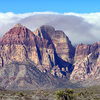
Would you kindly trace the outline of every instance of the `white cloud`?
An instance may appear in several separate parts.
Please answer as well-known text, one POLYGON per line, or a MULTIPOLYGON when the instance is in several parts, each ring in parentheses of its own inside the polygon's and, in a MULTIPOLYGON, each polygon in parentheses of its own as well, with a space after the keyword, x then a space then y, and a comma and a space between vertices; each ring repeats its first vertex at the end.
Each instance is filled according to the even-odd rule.
POLYGON ((36 12, 20 14, 15 14, 11 12, 7 12, 9 13, 0 13, 0 30, 1 36, 6 32, 12 27, 13 27, 13 25, 19 22, 26 26, 33 31, 34 30, 39 26, 43 25, 44 24, 52 25, 53 26, 57 29, 61 29, 62 30, 66 33, 73 43, 77 43, 82 42, 87 43, 87 42, 91 43, 92 42, 99 41, 100 39, 100 13, 89 13, 85 14, 73 13, 62 13, 64 14, 53 12, 36 12))
POLYGON ((47 14, 50 14, 59 15, 59 13, 53 12, 35 12, 31 13, 17 14, 12 13, 14 12, 9 12, 7 13, 0 13, 0 22, 5 23, 9 23, 14 22, 26 17, 34 15, 38 15, 43 14, 41 15, 45 14, 43 15, 47 14), (15 18, 17 19, 14 19, 15 18))
POLYGON ((64 15, 72 15, 84 18, 86 22, 93 24, 100 25, 100 23, 97 22, 100 20, 100 13, 90 13, 84 14, 72 13, 64 13, 64 15))

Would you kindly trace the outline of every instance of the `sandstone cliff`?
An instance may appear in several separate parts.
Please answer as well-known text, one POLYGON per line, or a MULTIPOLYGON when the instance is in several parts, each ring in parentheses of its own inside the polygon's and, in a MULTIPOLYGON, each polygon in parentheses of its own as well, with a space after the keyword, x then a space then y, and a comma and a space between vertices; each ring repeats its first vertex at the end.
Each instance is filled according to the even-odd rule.
POLYGON ((71 80, 78 81, 93 80, 99 78, 100 78, 99 72, 100 70, 100 42, 96 43, 92 44, 94 45, 85 45, 81 44, 77 46, 75 54, 75 58, 74 69, 70 77, 71 80))
POLYGON ((65 34, 64 32, 60 30, 56 30, 52 27, 50 26, 44 25, 40 27, 35 31, 34 30, 34 34, 38 36, 39 37, 43 38, 47 40, 54 45, 55 50, 58 56, 62 59, 67 62, 70 62, 71 63, 73 59, 74 55, 75 49, 72 45, 69 39, 65 34))
POLYGON ((70 41, 66 35, 61 31, 56 31, 53 27, 49 26, 42 26, 35 31, 33 32, 28 29, 20 24, 17 24, 4 35, 0 40, 0 68, 1 66, 0 73, 0 80, 1 86, 8 88, 14 88, 14 89, 18 88, 27 89, 43 87, 53 86, 53 87, 58 84, 59 86, 59 81, 56 79, 61 78, 60 80, 61 82, 62 78, 68 79, 72 70, 72 65, 74 54, 74 47, 72 46, 70 41))
POLYGON ((90 85, 89 80, 91 80, 92 84, 94 79, 95 80, 100 80, 100 42, 94 43, 93 45, 87 44, 79 44, 75 49, 74 47, 69 39, 62 30, 55 30, 52 26, 44 25, 38 28, 33 32, 24 26, 20 24, 16 24, 13 28, 8 31, 0 40, 0 85, 1 87, 5 87, 7 89, 27 89, 46 88, 65 87, 70 85, 71 86, 73 84, 68 81, 75 82, 84 82, 84 84, 86 84, 87 80, 90 85))

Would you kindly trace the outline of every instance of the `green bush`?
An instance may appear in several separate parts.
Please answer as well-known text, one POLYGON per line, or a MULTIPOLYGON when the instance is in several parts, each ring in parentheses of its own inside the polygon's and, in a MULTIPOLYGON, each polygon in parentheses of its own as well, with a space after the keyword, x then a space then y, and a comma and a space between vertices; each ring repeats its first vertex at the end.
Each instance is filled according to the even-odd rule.
POLYGON ((85 94, 83 92, 79 92, 78 94, 79 98, 80 96, 84 96, 85 94))
POLYGON ((81 96, 85 97, 93 95, 93 92, 91 91, 82 91, 78 93, 78 96, 81 96))
POLYGON ((74 91, 71 89, 63 89, 65 90, 60 90, 56 91, 56 96, 58 100, 72 100, 74 96, 73 95, 74 91))
POLYGON ((24 96, 23 92, 19 92, 18 95, 18 96, 23 97, 24 96))
POLYGON ((59 99, 65 95, 64 90, 58 90, 57 92, 56 90, 56 95, 57 99, 59 99))

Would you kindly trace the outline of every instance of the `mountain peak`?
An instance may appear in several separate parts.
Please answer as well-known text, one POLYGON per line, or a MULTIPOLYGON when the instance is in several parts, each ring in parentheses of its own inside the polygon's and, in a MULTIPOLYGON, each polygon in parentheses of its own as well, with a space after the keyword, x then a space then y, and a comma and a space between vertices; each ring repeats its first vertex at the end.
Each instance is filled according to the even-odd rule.
MULTIPOLYGON (((21 44, 25 44, 27 42, 27 45, 29 43, 32 44, 30 41, 34 41, 34 35, 33 35, 33 32, 24 26, 18 23, 18 24, 15 25, 13 28, 10 29, 9 31, 0 39, 0 44, 9 44, 10 43, 10 44, 14 44, 15 43, 16 44, 17 43, 17 44, 20 44, 21 43, 21 44)), ((34 44, 34 43, 33 44, 34 44)))
POLYGON ((50 29, 54 29, 54 27, 50 25, 42 25, 38 28, 50 29))
POLYGON ((14 26, 15 27, 25 27, 19 23, 14 26))
MULTIPOLYGON (((34 34, 40 37, 41 38, 42 38, 46 39, 50 38, 51 35, 55 33, 55 29, 51 26, 47 25, 43 25, 39 27, 38 26, 37 30, 34 31, 34 34)), ((49 39, 49 40, 50 40, 51 39, 49 39)))

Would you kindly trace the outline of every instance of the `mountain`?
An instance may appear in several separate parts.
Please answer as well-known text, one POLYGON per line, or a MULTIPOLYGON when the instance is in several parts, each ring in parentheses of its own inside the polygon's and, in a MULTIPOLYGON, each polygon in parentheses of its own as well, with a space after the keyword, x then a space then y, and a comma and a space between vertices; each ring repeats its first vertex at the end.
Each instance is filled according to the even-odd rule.
POLYGON ((71 43, 67 36, 61 31, 56 31, 53 27, 49 26, 43 26, 39 27, 36 31, 33 32, 24 26, 23 26, 20 24, 16 24, 13 28, 8 31, 0 40, 0 85, 8 89, 29 89, 44 88, 48 88, 58 86, 62 84, 63 82, 61 81, 65 78, 66 79, 68 79, 72 69, 71 67, 72 65, 74 53, 74 48, 71 43), (61 52, 62 50, 62 54, 61 52))
POLYGON ((40 89, 59 88, 70 87, 72 86, 77 87, 78 82, 79 83, 83 86, 92 85, 97 84, 97 83, 100 79, 100 58, 99 54, 100 50, 100 42, 94 43, 93 45, 87 44, 80 44, 75 48, 71 43, 71 42, 64 32, 60 30, 56 30, 51 26, 47 25, 43 25, 39 27, 33 32, 24 26, 20 24, 16 24, 13 28, 8 31, 0 40, 0 86, 5 88, 6 89, 12 89, 16 90, 20 89, 24 90, 42 88, 40 89), (94 82, 95 79, 95 84, 94 82))
POLYGON ((74 69, 70 77, 71 80, 78 81, 82 81, 89 80, 87 81, 91 80, 89 81, 93 80, 98 79, 100 78, 100 42, 96 42, 98 43, 94 43, 93 45, 85 44, 86 45, 81 44, 76 47, 75 58, 74 69))

